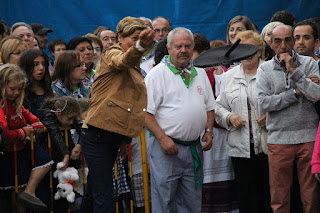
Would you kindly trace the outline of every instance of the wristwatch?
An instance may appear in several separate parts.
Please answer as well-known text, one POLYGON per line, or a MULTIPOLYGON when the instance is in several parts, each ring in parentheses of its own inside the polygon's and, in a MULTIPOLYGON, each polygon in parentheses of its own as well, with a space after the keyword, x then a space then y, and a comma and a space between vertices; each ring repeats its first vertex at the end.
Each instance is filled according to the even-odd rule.
POLYGON ((204 131, 206 132, 210 132, 213 136, 213 131, 211 129, 208 128, 204 131))

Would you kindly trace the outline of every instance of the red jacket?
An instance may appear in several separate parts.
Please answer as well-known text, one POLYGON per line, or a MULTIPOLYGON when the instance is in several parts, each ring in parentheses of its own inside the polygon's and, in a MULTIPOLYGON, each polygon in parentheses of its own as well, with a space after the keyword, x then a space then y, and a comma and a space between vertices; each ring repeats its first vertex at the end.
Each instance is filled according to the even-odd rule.
POLYGON ((26 137, 27 137, 26 133, 24 129, 21 129, 24 127, 28 125, 26 124, 31 124, 33 128, 39 128, 44 127, 38 118, 31 113, 22 106, 21 109, 21 117, 17 115, 16 111, 17 110, 12 107, 12 102, 8 101, 6 107, 2 108, 0 108, 0 125, 3 131, 4 135, 6 139, 6 143, 4 147, 3 151, 13 151, 14 144, 17 144, 17 151, 21 150, 23 149, 26 142, 26 137))

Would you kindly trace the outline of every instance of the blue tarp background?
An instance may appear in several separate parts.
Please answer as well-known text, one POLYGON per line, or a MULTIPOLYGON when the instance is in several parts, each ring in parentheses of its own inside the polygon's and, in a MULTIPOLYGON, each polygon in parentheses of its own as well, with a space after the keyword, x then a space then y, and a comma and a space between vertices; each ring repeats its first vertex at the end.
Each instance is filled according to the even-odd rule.
POLYGON ((245 15, 258 25, 260 30, 268 23, 272 15, 277 11, 282 10, 286 10, 295 15, 298 22, 311 17, 319 17, 320 9, 320 0, 292 0, 288 1, 270 0, 184 0, 151 0, 147 1, 137 0, 114 0, 116 1, 103 0, 0 0, 0 18, 6 21, 10 28, 15 22, 22 21, 29 23, 41 23, 46 27, 53 28, 53 33, 48 34, 49 41, 58 38, 68 41, 75 36, 93 32, 97 26, 103 25, 115 30, 118 22, 125 16, 133 16, 137 17, 144 16, 152 19, 158 16, 164 16, 171 20, 173 27, 183 26, 188 28, 194 33, 200 33, 205 35, 209 40, 220 39, 227 40, 225 39, 227 25, 230 19, 237 15, 245 15))

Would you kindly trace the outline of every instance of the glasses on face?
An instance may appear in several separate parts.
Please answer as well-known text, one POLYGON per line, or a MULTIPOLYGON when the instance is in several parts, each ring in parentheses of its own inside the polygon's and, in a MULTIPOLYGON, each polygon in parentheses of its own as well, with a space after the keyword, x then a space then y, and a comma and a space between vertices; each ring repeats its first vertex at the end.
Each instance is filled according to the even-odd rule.
POLYGON ((98 47, 94 48, 95 53, 96 52, 99 52, 100 54, 101 50, 100 47, 98 47))
POLYGON ((20 55, 25 51, 23 50, 18 50, 11 52, 10 55, 20 55))
POLYGON ((86 66, 85 63, 81 63, 75 66, 74 67, 78 68, 86 66))
POLYGON ((169 29, 168 28, 165 28, 161 29, 155 29, 153 30, 157 33, 163 32, 161 33, 168 33, 169 31, 169 29))
POLYGON ((108 41, 109 39, 114 42, 116 42, 116 37, 112 37, 106 36, 101 39, 104 41, 108 41))

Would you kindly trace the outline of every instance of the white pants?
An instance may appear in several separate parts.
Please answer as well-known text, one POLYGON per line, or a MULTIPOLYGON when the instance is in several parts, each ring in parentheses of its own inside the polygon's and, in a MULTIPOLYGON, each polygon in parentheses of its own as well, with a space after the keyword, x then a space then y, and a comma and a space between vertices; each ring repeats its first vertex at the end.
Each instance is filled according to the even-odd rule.
MULTIPOLYGON (((148 141, 148 153, 150 168, 151 191, 152 213, 196 213, 201 212, 201 205, 202 187, 199 187, 196 191, 195 186, 194 163, 190 147, 177 144, 178 148, 178 155, 170 155, 164 154, 159 142, 152 136, 148 141)), ((202 161, 202 154, 200 143, 197 147, 198 153, 202 161)))

